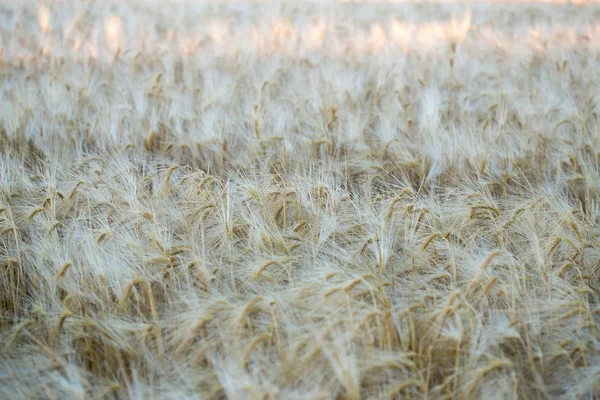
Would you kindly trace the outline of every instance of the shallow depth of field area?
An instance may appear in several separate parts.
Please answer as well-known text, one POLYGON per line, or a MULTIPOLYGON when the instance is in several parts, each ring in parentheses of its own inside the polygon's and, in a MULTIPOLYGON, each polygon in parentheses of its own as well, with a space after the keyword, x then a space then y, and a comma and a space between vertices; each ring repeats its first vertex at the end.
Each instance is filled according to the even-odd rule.
POLYGON ((314 2, 68 1, 58 2, 0 2, 0 399, 344 399, 377 398, 480 399, 591 399, 600 397, 600 4, 314 2))

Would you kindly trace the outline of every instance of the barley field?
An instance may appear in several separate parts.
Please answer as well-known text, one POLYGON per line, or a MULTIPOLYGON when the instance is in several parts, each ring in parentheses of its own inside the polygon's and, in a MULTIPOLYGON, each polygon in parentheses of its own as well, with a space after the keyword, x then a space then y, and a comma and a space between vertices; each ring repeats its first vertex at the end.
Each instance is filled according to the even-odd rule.
POLYGON ((46 399, 599 399, 600 391, 600 6, 593 3, 558 3, 202 1, 0 1, 0 399, 46 399))

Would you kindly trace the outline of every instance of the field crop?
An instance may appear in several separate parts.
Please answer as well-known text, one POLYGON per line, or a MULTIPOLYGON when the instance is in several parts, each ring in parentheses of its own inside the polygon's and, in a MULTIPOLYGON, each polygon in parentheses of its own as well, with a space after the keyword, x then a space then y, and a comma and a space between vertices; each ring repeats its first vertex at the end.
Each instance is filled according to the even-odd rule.
POLYGON ((3 2, 0 11, 0 398, 282 399, 426 398, 431 399, 591 399, 600 397, 600 6, 593 4, 476 3, 108 1, 3 2))

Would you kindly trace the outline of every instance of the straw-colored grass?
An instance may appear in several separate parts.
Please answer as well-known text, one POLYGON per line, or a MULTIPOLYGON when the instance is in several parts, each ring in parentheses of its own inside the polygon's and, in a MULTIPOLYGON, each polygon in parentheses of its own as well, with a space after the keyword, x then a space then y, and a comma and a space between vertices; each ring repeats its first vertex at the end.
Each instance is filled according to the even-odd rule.
POLYGON ((71 0, 44 4, 2 1, 0 9, 0 398, 277 399, 448 398, 597 398, 600 394, 600 53, 600 7, 593 4, 452 4, 180 2, 89 2, 71 0))

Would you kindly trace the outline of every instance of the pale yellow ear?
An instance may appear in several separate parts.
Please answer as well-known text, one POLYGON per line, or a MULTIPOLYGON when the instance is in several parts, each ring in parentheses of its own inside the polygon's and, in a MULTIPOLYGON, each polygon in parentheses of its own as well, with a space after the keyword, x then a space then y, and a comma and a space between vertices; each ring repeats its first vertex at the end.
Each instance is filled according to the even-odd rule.
POLYGON ((49 26, 50 22, 50 11, 47 5, 43 3, 39 5, 38 10, 38 15, 37 15, 39 27, 45 35, 48 31, 49 26))

